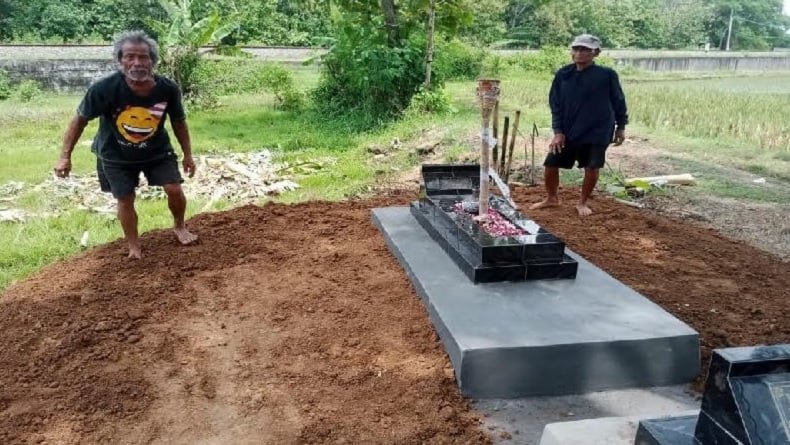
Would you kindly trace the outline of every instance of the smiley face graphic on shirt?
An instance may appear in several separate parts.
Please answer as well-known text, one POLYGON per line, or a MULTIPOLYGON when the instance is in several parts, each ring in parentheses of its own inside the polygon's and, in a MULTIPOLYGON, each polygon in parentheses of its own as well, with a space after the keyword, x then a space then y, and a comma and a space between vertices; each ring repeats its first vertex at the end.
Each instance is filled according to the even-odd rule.
POLYGON ((150 107, 128 106, 116 116, 116 127, 121 136, 127 141, 134 144, 140 143, 149 139, 155 135, 167 104, 166 102, 160 102, 150 107))

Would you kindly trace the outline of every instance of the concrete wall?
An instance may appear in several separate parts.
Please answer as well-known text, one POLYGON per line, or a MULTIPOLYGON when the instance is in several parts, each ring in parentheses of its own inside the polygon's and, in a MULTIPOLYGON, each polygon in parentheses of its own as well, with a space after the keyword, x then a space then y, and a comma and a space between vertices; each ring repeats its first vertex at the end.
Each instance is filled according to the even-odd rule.
POLYGON ((6 71, 13 83, 27 78, 38 81, 45 90, 61 92, 82 91, 94 81, 116 70, 116 64, 108 60, 43 60, 39 59, 5 60, 0 59, 0 70, 6 71))
POLYGON ((670 71, 790 71, 790 53, 784 57, 707 57, 703 56, 695 57, 625 57, 616 59, 617 66, 633 66, 644 70, 665 72, 670 71))

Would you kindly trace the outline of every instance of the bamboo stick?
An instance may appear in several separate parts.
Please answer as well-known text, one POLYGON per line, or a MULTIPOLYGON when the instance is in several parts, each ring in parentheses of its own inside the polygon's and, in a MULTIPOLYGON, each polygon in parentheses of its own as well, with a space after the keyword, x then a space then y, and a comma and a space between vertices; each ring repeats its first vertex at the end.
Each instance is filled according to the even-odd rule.
MULTIPOLYGON (((506 166, 503 173, 505 183, 508 183, 512 162, 513 152, 516 139, 518 132, 521 110, 516 110, 514 118, 512 133, 512 138, 508 148, 508 154, 506 166)), ((503 155, 504 158, 504 152, 503 155)))
POLYGON ((507 144, 509 129, 509 116, 505 116, 503 122, 503 135, 502 139, 503 141, 500 159, 494 158, 495 168, 499 175, 503 177, 504 163, 506 152, 507 144))
POLYGON ((499 101, 497 100, 492 113, 492 118, 493 122, 492 127, 492 134, 493 138, 497 140, 497 142, 491 147, 492 151, 492 156, 495 161, 496 166, 496 159, 498 159, 498 138, 499 101))

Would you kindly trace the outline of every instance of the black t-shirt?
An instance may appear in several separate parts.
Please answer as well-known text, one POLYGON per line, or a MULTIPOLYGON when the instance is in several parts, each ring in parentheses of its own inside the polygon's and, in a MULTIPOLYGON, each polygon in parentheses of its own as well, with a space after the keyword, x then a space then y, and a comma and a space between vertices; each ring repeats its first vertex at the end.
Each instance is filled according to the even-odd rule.
POLYGON ((607 146, 611 142, 615 126, 622 128, 628 123, 627 105, 617 74, 614 70, 594 64, 581 71, 573 64, 569 64, 557 71, 550 90, 549 101, 552 114, 552 126, 555 132, 563 132, 568 143, 583 143, 607 146))
POLYGON ((186 117, 182 102, 180 89, 174 82, 161 76, 155 75, 156 84, 149 95, 144 97, 136 95, 128 86, 121 72, 116 72, 98 81, 90 86, 77 111, 79 115, 89 120, 100 117, 99 130, 92 144, 92 150, 102 161, 121 163, 138 163, 176 156, 165 128, 165 122, 168 114, 173 121, 183 121, 186 117))

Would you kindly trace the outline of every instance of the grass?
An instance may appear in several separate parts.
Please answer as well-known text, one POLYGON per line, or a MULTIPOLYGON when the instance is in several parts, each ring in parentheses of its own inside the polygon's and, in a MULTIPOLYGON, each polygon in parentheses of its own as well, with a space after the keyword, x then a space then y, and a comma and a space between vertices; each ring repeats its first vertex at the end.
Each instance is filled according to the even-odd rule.
MULTIPOLYGON (((288 112, 275 109, 272 97, 264 93, 221 97, 218 109, 188 111, 195 154, 256 151, 268 147, 283 161, 294 162, 307 159, 332 158, 331 166, 299 180, 300 188, 275 198, 285 203, 309 200, 341 200, 367 193, 373 185, 422 161, 411 149, 397 151, 382 160, 371 155, 366 148, 375 145, 388 145, 394 137, 413 147, 424 141, 440 142, 445 149, 445 162, 451 162, 478 148, 470 142, 481 126, 473 81, 455 81, 446 86, 458 112, 445 115, 409 115, 398 121, 367 132, 359 132, 354 121, 332 120, 307 112, 288 112)), ((762 188, 748 181, 731 179, 732 168, 753 174, 790 181, 790 142, 782 120, 790 111, 789 93, 743 92, 739 86, 749 78, 689 80, 652 80, 643 73, 623 79, 631 110, 632 130, 677 154, 679 168, 701 173, 700 188, 701 192, 762 202, 790 202, 786 188, 762 188)), ((88 230, 92 246, 120 238, 120 229, 114 217, 69 208, 68 203, 28 191, 13 203, 35 213, 64 209, 57 217, 33 218, 24 224, 0 223, 0 291, 45 265, 81 251, 79 239, 88 230)), ((14 180, 36 185, 47 178, 60 149, 63 132, 80 99, 80 95, 50 95, 24 104, 8 101, 0 102, 0 158, 0 186, 14 180)), ((531 78, 518 71, 499 73, 503 90, 500 106, 500 119, 521 109, 520 140, 514 152, 516 158, 523 157, 522 146, 535 123, 544 137, 549 134, 550 116, 546 103, 550 77, 531 78)), ((171 226, 172 222, 164 200, 139 202, 140 232, 171 226)), ((75 173, 90 173, 96 161, 89 149, 89 140, 97 129, 94 121, 86 130, 74 154, 75 173)), ((317 69, 293 66, 295 84, 306 90, 318 83, 317 69)), ((563 184, 579 183, 581 171, 563 171, 563 184)), ((204 207, 206 203, 195 199, 188 207, 189 217, 204 207)), ((232 206, 230 202, 214 202, 209 209, 220 210, 232 206)))
POLYGON ((672 162, 679 170, 692 172, 697 180, 697 187, 689 191, 697 194, 708 195, 763 203, 786 204, 790 202, 790 189, 785 182, 769 181, 765 184, 755 183, 753 176, 735 169, 713 163, 699 161, 687 158, 683 159, 675 158, 672 162))

